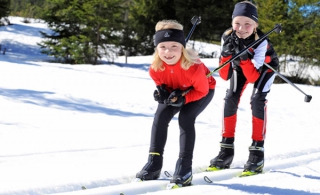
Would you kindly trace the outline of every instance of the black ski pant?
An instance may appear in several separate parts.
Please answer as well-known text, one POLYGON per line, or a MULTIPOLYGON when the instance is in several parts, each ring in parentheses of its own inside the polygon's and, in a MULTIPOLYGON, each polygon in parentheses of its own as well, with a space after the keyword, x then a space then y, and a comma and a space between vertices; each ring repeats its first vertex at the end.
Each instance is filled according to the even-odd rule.
MULTIPOLYGON (((252 139, 257 141, 261 141, 265 139, 266 129, 267 122, 266 117, 267 102, 266 97, 270 89, 274 79, 274 72, 267 70, 262 72, 259 78, 254 84, 254 90, 250 101, 252 113, 252 139)), ((227 94, 225 98, 224 113, 223 125, 222 134, 223 137, 231 138, 235 137, 237 117, 238 106, 240 102, 241 97, 248 83, 247 79, 242 72, 237 72, 236 78, 235 80, 235 75, 232 76, 230 80, 230 89, 228 89, 227 94)))
POLYGON ((212 88, 207 95, 201 99, 184 105, 182 107, 178 107, 168 106, 164 104, 159 104, 154 117, 151 134, 150 152, 155 152, 159 153, 163 156, 164 149, 167 139, 168 126, 175 114, 179 113, 178 119, 180 131, 180 149, 179 158, 183 158, 192 159, 195 141, 195 121, 197 117, 207 106, 211 101, 215 92, 212 88))

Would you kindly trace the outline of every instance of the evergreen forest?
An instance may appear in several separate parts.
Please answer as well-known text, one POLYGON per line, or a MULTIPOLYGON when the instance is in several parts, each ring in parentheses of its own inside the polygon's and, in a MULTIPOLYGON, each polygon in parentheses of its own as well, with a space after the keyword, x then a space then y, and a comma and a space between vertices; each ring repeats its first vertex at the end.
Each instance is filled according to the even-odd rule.
MULTIPOLYGON (((185 36, 192 29, 191 17, 196 16, 201 16, 201 23, 192 34, 192 39, 203 42, 220 44, 221 35, 227 28, 231 27, 231 16, 235 4, 242 0, 203 0, 199 1, 189 0, 84 0, 0 0, 0 9, 1 25, 11 25, 8 16, 19 16, 24 18, 24 22, 28 23, 32 19, 38 19, 47 23, 53 34, 41 33, 45 40, 39 44, 43 53, 54 57, 63 63, 80 64, 86 63, 95 65, 100 63, 100 58, 105 57, 111 61, 115 52, 119 55, 127 55, 131 56, 142 55, 150 55, 154 52, 153 37, 155 30, 155 24, 159 21, 165 19, 174 19, 184 25, 185 36)), ((251 0, 258 7, 259 21, 259 27, 263 32, 267 32, 277 24, 281 24, 283 28, 281 34, 271 33, 269 38, 280 57, 292 56, 291 59, 299 62, 299 70, 292 78, 297 82, 302 83, 307 82, 302 79, 299 73, 308 66, 320 68, 320 2, 316 0, 251 0)), ((319 81, 311 81, 315 85, 320 85, 319 81)), ((288 60, 282 60, 281 64, 287 64, 288 60)))

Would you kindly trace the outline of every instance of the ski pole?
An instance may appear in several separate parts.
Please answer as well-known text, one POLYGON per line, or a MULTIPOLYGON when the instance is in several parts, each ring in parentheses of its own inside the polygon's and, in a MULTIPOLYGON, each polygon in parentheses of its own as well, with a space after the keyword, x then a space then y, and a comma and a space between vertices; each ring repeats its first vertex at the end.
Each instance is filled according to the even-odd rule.
POLYGON ((185 37, 185 42, 187 43, 191 36, 197 25, 201 23, 201 17, 199 16, 193 16, 192 20, 191 18, 191 24, 192 22, 193 26, 190 31, 186 38, 185 37))
POLYGON ((310 95, 308 95, 295 85, 285 77, 276 70, 273 67, 266 63, 263 64, 266 66, 279 76, 281 78, 289 84, 305 95, 304 101, 306 102, 310 102, 312 98, 312 96, 310 95))
MULTIPOLYGON (((268 64, 264 62, 264 65, 270 69, 275 73, 281 78, 289 84, 305 95, 304 101, 306 102, 310 102, 312 98, 312 96, 310 95, 308 95, 295 85, 289 80, 279 72, 271 66, 268 64)), ((248 53, 252 55, 252 53, 249 49, 248 52, 248 53)))
MULTIPOLYGON (((185 42, 187 43, 191 36, 197 25, 201 23, 201 17, 199 16, 193 16, 191 20, 191 22, 193 25, 193 26, 190 31, 186 38, 185 37, 185 42)), ((192 91, 190 90, 194 88, 192 87, 188 88, 188 89, 184 91, 183 96, 184 96, 190 91, 192 91)))
POLYGON ((237 53, 236 55, 232 56, 232 58, 228 60, 220 66, 213 70, 208 74, 207 73, 207 77, 211 76, 214 72, 218 71, 223 68, 228 64, 233 61, 237 58, 243 53, 250 48, 254 46, 258 43, 262 41, 264 39, 270 34, 274 31, 277 33, 280 33, 282 29, 281 24, 276 24, 274 28, 265 34, 257 40, 248 45, 248 46, 237 53))

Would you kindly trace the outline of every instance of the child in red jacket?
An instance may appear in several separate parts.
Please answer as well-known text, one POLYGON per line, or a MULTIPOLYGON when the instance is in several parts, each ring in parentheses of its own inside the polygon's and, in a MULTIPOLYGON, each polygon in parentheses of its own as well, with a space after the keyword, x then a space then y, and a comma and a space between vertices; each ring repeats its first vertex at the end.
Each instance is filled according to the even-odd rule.
POLYGON ((158 104, 151 131, 151 140, 149 152, 148 161, 141 171, 136 174, 136 178, 143 180, 153 180, 159 178, 162 166, 164 149, 166 143, 168 127, 169 123, 176 113, 180 112, 178 119, 180 131, 180 151, 173 177, 170 182, 174 185, 187 186, 191 184, 192 176, 192 162, 195 139, 195 121, 197 117, 207 106, 213 98, 216 81, 212 76, 208 77, 206 76, 210 71, 200 60, 197 54, 191 49, 186 49, 186 44, 183 30, 183 26, 174 20, 164 20, 157 23, 155 37, 155 48, 154 59, 149 70, 149 74, 155 83, 157 88, 153 95, 158 104))
MULTIPOLYGON (((219 73, 224 80, 230 80, 230 89, 228 89, 225 99, 222 133, 221 149, 218 155, 210 161, 210 165, 206 171, 213 171, 219 169, 225 169, 229 168, 232 162, 234 154, 234 141, 237 117, 237 111, 241 96, 248 83, 254 83, 254 87, 251 99, 252 119, 252 143, 249 149, 249 157, 247 162, 244 166, 244 170, 243 174, 253 174, 262 172, 264 164, 264 142, 266 131, 266 97, 274 80, 275 76, 274 72, 266 67, 263 63, 267 63, 276 69, 278 65, 278 57, 267 39, 265 39, 250 49, 246 51, 238 58, 221 69, 219 73)), ((248 45, 264 34, 258 28, 258 18, 256 6, 247 0, 236 4, 232 16, 232 27, 223 33, 221 44, 222 48, 220 60, 220 65, 232 58, 232 56, 242 50, 248 45)))

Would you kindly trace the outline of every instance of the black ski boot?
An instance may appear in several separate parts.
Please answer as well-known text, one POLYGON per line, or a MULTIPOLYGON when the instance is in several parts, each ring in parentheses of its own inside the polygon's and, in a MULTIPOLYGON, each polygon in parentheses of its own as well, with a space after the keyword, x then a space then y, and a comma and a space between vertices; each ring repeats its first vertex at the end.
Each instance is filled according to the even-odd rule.
POLYGON ((221 149, 218 155, 210 161, 210 166, 205 170, 208 171, 215 171, 223 169, 229 169, 231 164, 233 160, 234 154, 234 146, 233 141, 234 143, 234 138, 227 138, 223 137, 222 140, 222 142, 220 142, 221 149))
POLYGON ((161 172, 163 160, 163 156, 158 153, 150 153, 148 159, 148 161, 141 171, 136 174, 136 180, 154 180, 159 178, 161 172))
POLYGON ((192 177, 193 179, 192 170, 192 161, 191 159, 179 158, 177 161, 175 170, 174 174, 167 187, 167 189, 172 189, 180 187, 189 186, 191 185, 192 177))
POLYGON ((249 175, 261 173, 263 171, 264 163, 264 149, 263 144, 264 146, 264 141, 253 141, 252 145, 249 148, 249 152, 250 152, 248 161, 246 163, 244 166, 244 169, 243 174, 245 174, 249 175))

